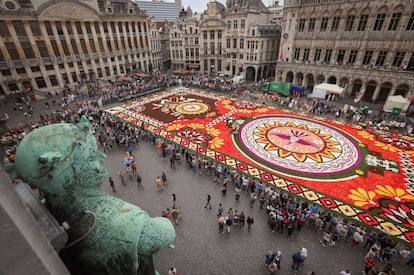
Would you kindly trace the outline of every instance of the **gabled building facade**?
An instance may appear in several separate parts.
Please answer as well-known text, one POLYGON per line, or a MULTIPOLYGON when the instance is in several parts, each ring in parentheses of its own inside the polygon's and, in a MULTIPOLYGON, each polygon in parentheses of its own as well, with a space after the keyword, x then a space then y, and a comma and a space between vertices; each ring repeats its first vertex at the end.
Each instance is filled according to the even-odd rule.
MULTIPOLYGON (((226 6, 214 0, 210 0, 207 5, 207 9, 203 14, 182 19, 174 27, 176 34, 171 34, 172 58, 173 67, 187 68, 188 62, 174 58, 173 45, 176 47, 175 51, 179 51, 180 42, 185 46, 185 28, 198 21, 198 34, 194 33, 193 41, 198 37, 199 58, 195 57, 194 63, 199 62, 199 68, 193 67, 196 71, 214 76, 244 76, 247 80, 256 81, 274 76, 274 71, 278 54, 280 35, 280 26, 270 23, 272 15, 263 3, 259 0, 228 0, 226 6)), ((184 51, 183 58, 187 55, 184 51)))

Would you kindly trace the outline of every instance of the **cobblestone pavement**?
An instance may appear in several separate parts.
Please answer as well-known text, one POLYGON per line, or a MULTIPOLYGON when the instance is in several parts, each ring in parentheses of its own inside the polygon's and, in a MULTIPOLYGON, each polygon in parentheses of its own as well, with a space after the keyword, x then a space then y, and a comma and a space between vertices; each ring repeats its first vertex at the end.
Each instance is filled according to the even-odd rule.
MULTIPOLYGON (((106 166, 110 174, 115 180, 117 193, 113 194, 107 181, 102 188, 107 192, 139 206, 153 216, 160 216, 162 211, 172 207, 172 193, 176 194, 177 204, 182 210, 182 215, 179 224, 175 226, 177 235, 174 249, 165 249, 160 252, 156 261, 156 268, 162 275, 168 274, 167 270, 172 266, 176 267, 180 275, 235 274, 257 275, 262 274, 268 274, 267 268, 264 263, 264 255, 267 251, 278 249, 284 253, 279 275, 292 274, 291 267, 291 255, 302 247, 308 248, 308 256, 303 267, 298 274, 306 274, 312 270, 319 275, 335 275, 346 268, 350 269, 351 274, 360 274, 363 267, 362 259, 367 250, 360 248, 351 248, 346 241, 339 242, 335 247, 322 247, 320 243, 321 235, 308 226, 304 227, 300 232, 295 231, 292 238, 288 240, 287 233, 270 233, 267 228, 267 217, 264 209, 260 209, 258 200, 252 209, 249 205, 249 196, 243 192, 239 202, 235 202, 234 189, 228 186, 226 196, 222 196, 219 185, 213 182, 211 176, 201 175, 188 169, 184 163, 177 163, 177 170, 170 170, 169 161, 161 159, 154 147, 146 142, 142 141, 138 149, 134 149, 134 154, 137 160, 138 171, 143 177, 144 190, 138 189, 135 181, 128 181, 126 186, 122 185, 117 176, 119 170, 125 168, 122 163, 125 150, 118 148, 107 154, 106 166), (231 228, 231 232, 223 234, 218 232, 217 219, 217 214, 218 203, 222 203, 226 211, 231 207, 254 217, 255 222, 249 234, 246 228, 231 228), (167 168, 167 185, 162 191, 157 191, 155 185, 155 177, 161 174, 162 166, 167 168), (212 196, 213 210, 204 209, 207 193, 212 196)), ((25 119, 19 111, 13 111, 13 106, 0 106, 0 113, 7 111, 11 117, 10 126, 15 125, 25 119)), ((397 274, 406 275, 412 275, 414 271, 409 269, 403 264, 396 265, 397 274)), ((33 119, 34 122, 45 105, 41 102, 37 102, 33 119)), ((386 265, 379 262, 380 267, 386 265)))

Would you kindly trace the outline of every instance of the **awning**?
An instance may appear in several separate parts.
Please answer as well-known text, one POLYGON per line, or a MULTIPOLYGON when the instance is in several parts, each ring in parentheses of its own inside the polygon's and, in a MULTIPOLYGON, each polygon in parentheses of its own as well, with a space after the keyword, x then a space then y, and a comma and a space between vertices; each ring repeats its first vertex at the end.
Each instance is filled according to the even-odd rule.
POLYGON ((135 73, 134 75, 137 77, 143 77, 144 78, 149 77, 147 74, 143 73, 135 73))

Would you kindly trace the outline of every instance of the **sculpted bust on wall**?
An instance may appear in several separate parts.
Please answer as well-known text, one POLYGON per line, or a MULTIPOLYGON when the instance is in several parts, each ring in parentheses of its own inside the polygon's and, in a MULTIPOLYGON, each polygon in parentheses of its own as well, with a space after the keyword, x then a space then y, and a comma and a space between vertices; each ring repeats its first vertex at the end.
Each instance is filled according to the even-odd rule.
POLYGON ((145 274, 155 274, 154 261, 154 254, 160 249, 168 246, 172 247, 175 239, 175 231, 173 225, 168 219, 160 217, 152 218, 145 212, 137 206, 125 202, 102 191, 100 186, 107 179, 108 175, 103 163, 106 157, 103 153, 98 151, 96 140, 91 132, 88 120, 84 116, 77 125, 63 123, 49 125, 35 130, 24 138, 17 149, 14 168, 11 173, 16 178, 20 178, 32 186, 42 191, 45 195, 47 207, 59 222, 74 220, 77 215, 77 220, 70 224, 69 235, 69 247, 75 256, 75 263, 86 274, 136 275, 145 274))

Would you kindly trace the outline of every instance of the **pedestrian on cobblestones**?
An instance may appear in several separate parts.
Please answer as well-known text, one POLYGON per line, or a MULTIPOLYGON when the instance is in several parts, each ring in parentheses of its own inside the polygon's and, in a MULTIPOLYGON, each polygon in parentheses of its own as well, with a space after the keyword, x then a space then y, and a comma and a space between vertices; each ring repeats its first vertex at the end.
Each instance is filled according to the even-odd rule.
POLYGON ((211 197, 208 193, 207 198, 206 204, 204 208, 210 207, 209 208, 209 209, 213 209, 212 208, 210 200, 211 202, 211 197))
POLYGON ((174 208, 176 204, 176 197, 175 193, 172 194, 173 208, 174 208))
POLYGON ((246 220, 248 227, 248 232, 250 232, 252 224, 254 223, 254 221, 253 217, 249 216, 248 215, 247 222, 246 220))
POLYGON ((155 181, 157 188, 157 190, 161 190, 161 180, 160 176, 157 176, 156 179, 156 183, 155 181))
POLYGON ((175 207, 176 206, 173 206, 171 212, 171 217, 173 221, 177 226, 178 224, 178 213, 175 207))
POLYGON ((137 180, 137 186, 138 188, 142 188, 143 190, 142 179, 139 173, 137 173, 136 182, 137 180))
POLYGON ((166 169, 165 166, 162 170, 161 177, 163 186, 164 185, 166 185, 167 177, 166 173, 166 169))
POLYGON ((115 188, 115 185, 113 180, 110 176, 109 179, 110 187, 112 188, 112 192, 115 193, 117 192, 115 188))
POLYGON ((179 275, 179 274, 176 269, 177 268, 171 267, 168 272, 168 275, 179 275))
POLYGON ((225 219, 223 216, 219 216, 218 221, 218 225, 219 229, 218 227, 219 232, 223 233, 224 235, 224 231, 225 219))
POLYGON ((224 209, 221 203, 219 205, 218 212, 217 216, 219 217, 223 215, 224 209))
POLYGON ((225 223, 227 232, 230 233, 230 229, 232 225, 233 224, 232 219, 227 216, 225 218, 225 223))
POLYGON ((124 174, 122 170, 120 170, 118 174, 119 177, 122 184, 125 185, 126 185, 125 182, 124 178, 124 174))
POLYGON ((243 211, 241 211, 241 213, 239 215, 239 226, 240 228, 244 227, 245 223, 245 215, 243 211))

